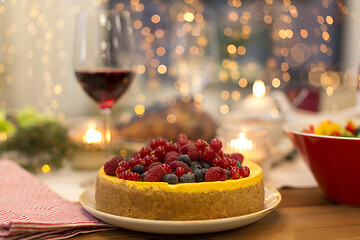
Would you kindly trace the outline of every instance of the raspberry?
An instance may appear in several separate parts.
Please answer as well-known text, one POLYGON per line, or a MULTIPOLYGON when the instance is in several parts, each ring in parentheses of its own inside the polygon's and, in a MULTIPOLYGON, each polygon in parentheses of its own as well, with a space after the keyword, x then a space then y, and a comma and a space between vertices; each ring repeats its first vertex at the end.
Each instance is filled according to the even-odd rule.
POLYGON ((159 166, 155 166, 148 170, 145 177, 145 181, 148 182, 161 182, 164 176, 166 175, 166 171, 162 165, 157 165, 159 166))
POLYGON ((124 172, 127 170, 123 167, 119 166, 116 170, 116 176, 119 178, 120 173, 124 172))
POLYGON ((237 167, 235 167, 230 170, 230 174, 232 179, 239 179, 241 177, 240 174, 240 169, 237 167))
POLYGON ((242 163, 244 159, 244 156, 240 153, 233 153, 232 152, 231 157, 237 161, 241 162, 242 163))
POLYGON ((213 139, 212 139, 210 143, 210 147, 216 152, 219 152, 220 151, 222 147, 222 143, 220 139, 219 138, 215 138, 213 139))
POLYGON ((179 155, 180 154, 174 151, 170 151, 172 152, 167 152, 165 155, 164 159, 164 163, 169 164, 174 161, 176 161, 179 155))
POLYGON ((225 181, 226 179, 226 171, 223 169, 219 167, 213 167, 209 169, 205 172, 205 180, 206 182, 219 181, 225 181))
POLYGON ((191 172, 191 168, 185 163, 180 161, 174 161, 172 162, 171 162, 169 166, 170 166, 172 172, 176 172, 175 171, 178 167, 182 167, 185 171, 185 173, 191 172))
POLYGON ((124 159, 124 158, 120 156, 117 156, 108 161, 104 164, 104 170, 106 174, 112 176, 116 176, 116 169, 117 169, 120 162, 125 160, 124 159))
POLYGON ((241 177, 244 177, 245 178, 249 176, 250 174, 250 169, 246 166, 242 166, 240 169, 240 173, 241 177))
POLYGON ((184 168, 180 167, 177 167, 175 171, 174 172, 175 175, 179 178, 181 178, 185 173, 185 172, 184 168))
POLYGON ((146 171, 149 170, 154 167, 159 165, 163 165, 162 164, 161 162, 154 162, 152 163, 148 166, 146 167, 146 171))
POLYGON ((200 159, 200 153, 197 149, 194 143, 190 142, 183 146, 179 149, 179 154, 184 155, 186 154, 192 161, 199 161, 200 159))

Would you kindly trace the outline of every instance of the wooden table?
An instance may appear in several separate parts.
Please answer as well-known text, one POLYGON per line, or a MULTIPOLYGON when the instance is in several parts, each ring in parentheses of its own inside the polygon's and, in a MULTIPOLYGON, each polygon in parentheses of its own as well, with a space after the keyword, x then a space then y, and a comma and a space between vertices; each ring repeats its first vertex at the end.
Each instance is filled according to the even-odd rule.
POLYGON ((323 239, 327 240, 332 239, 360 239, 360 207, 355 207, 336 204, 326 200, 318 188, 304 189, 287 189, 280 190, 282 197, 282 201, 277 209, 261 220, 248 226, 228 231, 216 233, 196 235, 162 235, 143 233, 120 229, 76 236, 72 240, 84 239, 88 240, 97 239, 125 239, 132 240, 145 239, 152 240, 159 239, 163 240, 178 239, 224 239, 228 240, 233 239, 239 239, 243 240, 254 239, 317 239, 323 239))

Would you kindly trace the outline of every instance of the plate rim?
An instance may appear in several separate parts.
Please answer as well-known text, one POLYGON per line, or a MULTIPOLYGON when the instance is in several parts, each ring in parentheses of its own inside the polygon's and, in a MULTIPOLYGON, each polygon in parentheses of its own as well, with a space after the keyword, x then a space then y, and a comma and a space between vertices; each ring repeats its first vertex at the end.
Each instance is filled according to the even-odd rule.
MULTIPOLYGON (((95 185, 88 188, 80 195, 79 199, 80 203, 84 209, 92 215, 94 215, 87 210, 89 209, 92 211, 103 215, 107 217, 113 217, 118 218, 121 220, 125 220, 130 222, 134 222, 148 224, 156 224, 177 225, 182 224, 180 225, 189 224, 191 225, 196 224, 210 224, 230 222, 237 221, 249 218, 257 217, 261 215, 265 216, 276 208, 277 208, 280 203, 282 199, 280 192, 276 189, 265 184, 264 185, 264 190, 267 189, 272 192, 271 197, 273 194, 276 198, 276 201, 270 206, 268 208, 264 207, 264 209, 250 214, 232 217, 224 218, 213 219, 203 220, 182 220, 178 221, 170 220, 155 220, 136 218, 126 217, 107 213, 103 212, 85 204, 83 200, 86 194, 92 194, 88 192, 94 191, 95 195, 95 185)), ((267 200, 265 197, 264 202, 265 206, 267 200)))

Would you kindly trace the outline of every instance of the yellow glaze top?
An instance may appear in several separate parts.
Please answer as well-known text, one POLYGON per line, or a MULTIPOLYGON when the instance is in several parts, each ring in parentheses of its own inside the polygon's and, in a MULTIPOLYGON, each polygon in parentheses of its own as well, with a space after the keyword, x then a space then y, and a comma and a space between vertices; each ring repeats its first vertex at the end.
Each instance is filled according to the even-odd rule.
POLYGON ((163 182, 148 182, 132 181, 120 179, 116 177, 106 175, 102 167, 98 173, 98 177, 102 177, 114 183, 124 183, 131 188, 143 189, 144 190, 148 189, 171 192, 189 192, 193 193, 198 192, 220 191, 224 191, 238 189, 248 187, 254 185, 258 183, 263 179, 262 170, 258 165, 250 161, 243 161, 243 165, 250 167, 250 173, 249 177, 235 180, 231 180, 210 182, 188 183, 179 183, 174 185, 163 182))

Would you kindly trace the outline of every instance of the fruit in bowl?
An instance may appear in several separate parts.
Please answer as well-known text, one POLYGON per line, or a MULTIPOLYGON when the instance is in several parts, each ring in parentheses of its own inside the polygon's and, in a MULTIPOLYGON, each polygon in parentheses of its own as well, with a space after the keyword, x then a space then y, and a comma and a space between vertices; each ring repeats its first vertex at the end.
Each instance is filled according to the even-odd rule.
POLYGON ((304 121, 300 122, 292 122, 285 125, 284 129, 287 134, 293 143, 297 151, 303 158, 311 170, 321 189, 325 196, 333 202, 356 206, 360 206, 360 191, 358 191, 360 184, 360 176, 359 172, 360 164, 359 158, 360 152, 360 139, 356 133, 358 128, 356 121, 340 119, 327 119, 318 121, 308 122, 304 121))

